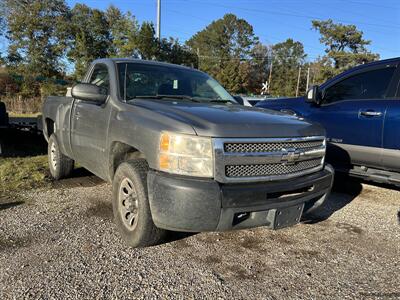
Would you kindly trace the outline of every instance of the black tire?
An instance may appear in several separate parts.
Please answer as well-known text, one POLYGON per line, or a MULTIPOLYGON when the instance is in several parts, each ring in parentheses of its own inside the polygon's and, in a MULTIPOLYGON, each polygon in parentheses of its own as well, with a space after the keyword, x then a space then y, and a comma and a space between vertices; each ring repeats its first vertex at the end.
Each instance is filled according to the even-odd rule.
POLYGON ((303 217, 306 218, 314 218, 314 217, 323 213, 323 207, 327 198, 327 196, 328 198, 330 193, 327 193, 320 198, 315 201, 307 202, 306 203, 303 210, 303 217))
POLYGON ((49 139, 48 144, 48 160, 50 172, 52 177, 57 180, 70 176, 74 168, 74 161, 62 153, 61 153, 57 139, 55 135, 56 134, 52 134, 49 139))
POLYGON ((130 247, 144 247, 159 244, 165 237, 166 231, 155 226, 151 214, 148 197, 147 183, 148 163, 143 159, 137 159, 124 162, 119 165, 113 180, 113 212, 115 222, 122 237, 130 247), (130 187, 131 195, 125 187, 130 187))

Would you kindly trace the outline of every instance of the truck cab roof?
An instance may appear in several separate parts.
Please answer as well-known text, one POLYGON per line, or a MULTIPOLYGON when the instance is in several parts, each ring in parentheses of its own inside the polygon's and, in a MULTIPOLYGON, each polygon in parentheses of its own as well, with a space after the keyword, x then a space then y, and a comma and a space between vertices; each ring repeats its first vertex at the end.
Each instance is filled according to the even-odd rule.
POLYGON ((180 68, 190 70, 199 71, 197 70, 186 66, 169 63, 157 61, 140 59, 134 58, 104 58, 102 59, 97 59, 92 62, 92 64, 103 63, 111 62, 116 63, 138 63, 142 64, 153 65, 169 67, 180 68))

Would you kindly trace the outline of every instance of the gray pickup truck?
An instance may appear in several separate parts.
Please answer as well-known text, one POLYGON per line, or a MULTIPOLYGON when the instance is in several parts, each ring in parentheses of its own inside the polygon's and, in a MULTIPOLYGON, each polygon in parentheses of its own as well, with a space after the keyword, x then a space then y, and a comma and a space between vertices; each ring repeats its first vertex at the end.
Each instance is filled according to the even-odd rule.
POLYGON ((330 191, 333 180, 333 169, 324 162, 326 144, 323 129, 318 125, 309 123, 297 117, 266 110, 238 105, 233 98, 220 84, 203 72, 189 68, 170 64, 130 59, 101 59, 93 62, 82 83, 76 84, 71 91, 71 97, 48 97, 43 108, 43 131, 48 143, 49 165, 52 176, 56 179, 64 178, 72 172, 75 160, 94 174, 113 184, 113 211, 116 224, 122 236, 131 247, 152 245, 160 242, 167 230, 192 232, 219 231, 264 226, 275 229, 290 226, 299 222, 303 214, 310 212, 322 204, 330 191))

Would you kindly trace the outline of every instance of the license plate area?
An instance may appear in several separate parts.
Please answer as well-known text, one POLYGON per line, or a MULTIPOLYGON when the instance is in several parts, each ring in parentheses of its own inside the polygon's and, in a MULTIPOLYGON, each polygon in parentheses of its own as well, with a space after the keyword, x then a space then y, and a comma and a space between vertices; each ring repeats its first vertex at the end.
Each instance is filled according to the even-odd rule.
POLYGON ((273 229, 279 229, 292 226, 300 222, 300 221, 304 206, 304 203, 302 203, 297 205, 285 208, 283 208, 275 209, 275 215, 273 225, 273 229))

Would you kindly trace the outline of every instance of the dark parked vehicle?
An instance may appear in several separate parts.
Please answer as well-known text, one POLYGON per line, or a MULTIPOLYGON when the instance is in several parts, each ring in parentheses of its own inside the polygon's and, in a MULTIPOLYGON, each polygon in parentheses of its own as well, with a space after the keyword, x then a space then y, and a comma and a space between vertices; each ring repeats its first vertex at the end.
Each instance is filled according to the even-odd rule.
POLYGON ((324 126, 327 132, 328 146, 327 160, 334 165, 337 170, 376 181, 400 185, 400 66, 400 58, 395 58, 362 65, 347 71, 326 82, 320 86, 315 86, 309 90, 305 97, 262 102, 256 106, 275 110, 306 118, 310 121, 317 122, 324 126))
POLYGON ((280 113, 238 105, 219 83, 200 71, 176 65, 129 59, 104 59, 93 62, 83 82, 74 86, 71 91, 72 97, 48 97, 43 108, 44 135, 48 141, 50 172, 56 180, 71 174, 75 161, 105 180, 113 183, 113 208, 115 220, 124 239, 132 246, 145 246, 159 242, 166 230, 197 232, 202 231, 217 231, 262 226, 278 229, 298 223, 303 213, 308 213, 323 203, 331 188, 333 177, 333 169, 324 163, 325 143, 324 131, 320 126, 280 113))
POLYGON ((9 123, 8 117, 8 113, 7 113, 5 104, 2 102, 0 102, 0 129, 3 128, 7 128, 8 126, 8 121, 9 123))
POLYGON ((4 149, 3 140, 6 128, 8 128, 8 115, 6 111, 6 107, 4 103, 2 102, 0 102, 0 157, 3 153, 3 147, 4 149))

